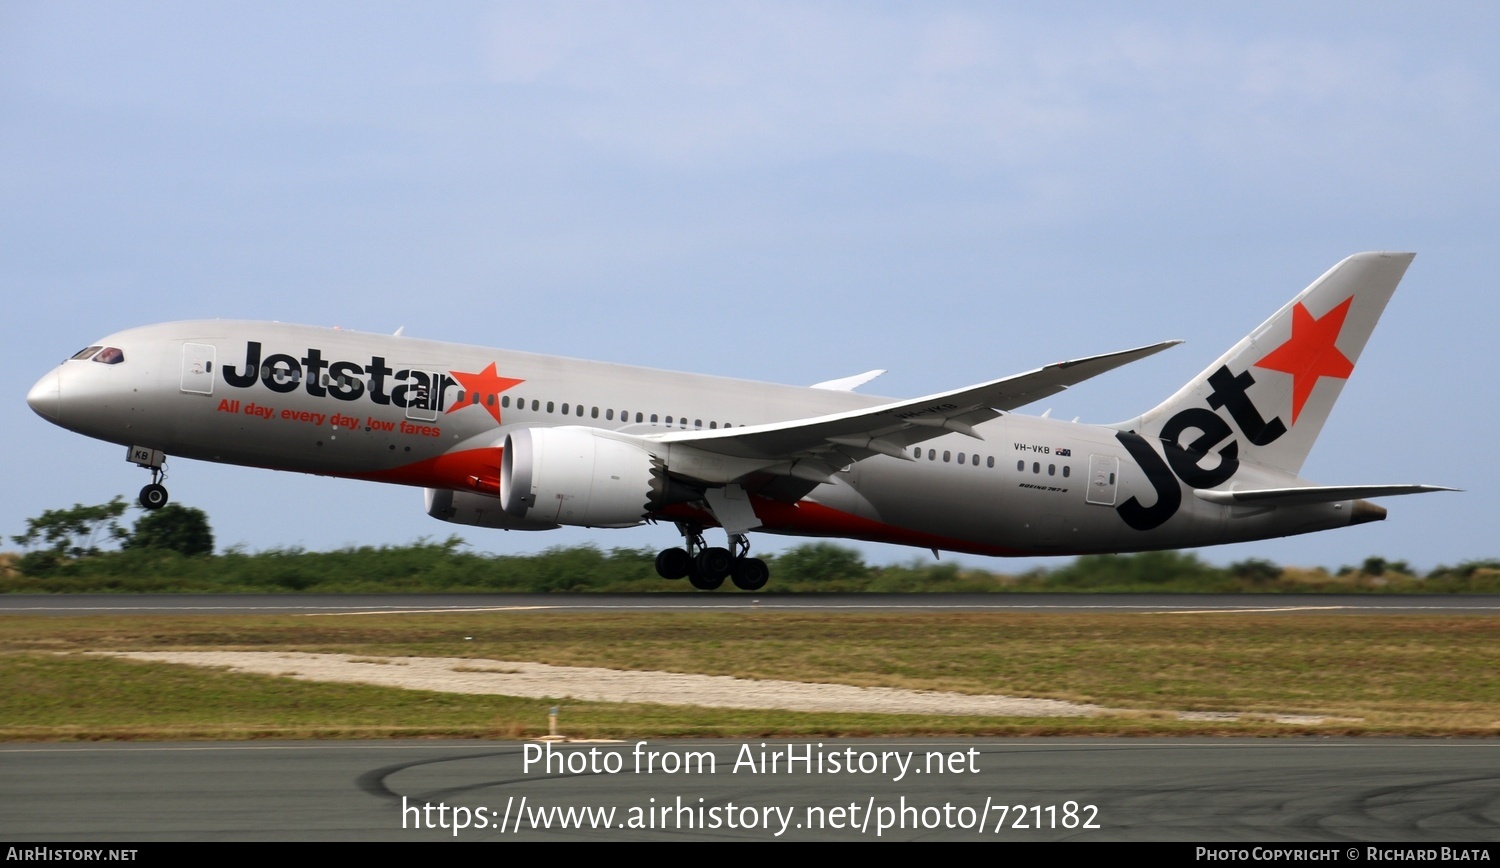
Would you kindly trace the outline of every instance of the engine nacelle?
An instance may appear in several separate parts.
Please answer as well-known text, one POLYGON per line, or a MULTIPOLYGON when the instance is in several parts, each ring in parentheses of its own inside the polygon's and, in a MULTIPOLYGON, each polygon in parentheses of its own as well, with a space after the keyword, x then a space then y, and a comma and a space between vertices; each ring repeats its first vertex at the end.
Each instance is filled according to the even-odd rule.
POLYGON ((425 490, 426 509, 429 516, 449 522, 480 527, 513 530, 550 530, 560 527, 557 523, 532 521, 510 515, 504 509, 498 497, 481 493, 429 488, 425 490))
POLYGON ((649 450, 647 442, 595 428, 593 427, 522 428, 511 432, 505 440, 500 476, 500 500, 505 511, 514 519, 590 527, 630 527, 641 523, 649 513, 663 505, 668 487, 664 463, 649 450))

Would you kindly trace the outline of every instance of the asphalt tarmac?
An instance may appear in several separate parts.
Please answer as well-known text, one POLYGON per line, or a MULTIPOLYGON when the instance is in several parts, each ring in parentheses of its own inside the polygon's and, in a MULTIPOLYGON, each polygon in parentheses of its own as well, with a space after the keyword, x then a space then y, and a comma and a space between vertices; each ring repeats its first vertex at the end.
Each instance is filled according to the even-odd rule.
POLYGON ((586 611, 700 611, 766 609, 840 612, 909 611, 1073 613, 1132 612, 1242 612, 1286 614, 1391 614, 1500 615, 1500 595, 1226 595, 1156 594, 754 594, 721 592, 623 595, 581 594, 389 594, 349 595, 285 594, 281 595, 139 594, 0 594, 0 614, 88 615, 99 614, 336 614, 531 610, 552 609, 586 611))
POLYGON ((1325 842, 1346 849, 1349 842, 1500 842, 1500 741, 1292 739, 1272 740, 974 739, 970 740, 662 741, 556 745, 512 742, 385 742, 0 745, 0 839, 55 842, 446 840, 913 840, 1110 841, 1325 842))
MULTIPOLYGON (((822 742, 662 741, 557 745, 549 758, 540 742, 379 742, 0 745, 0 840, 59 842, 429 840, 917 840, 1322 842, 1371 859, 1367 846, 1385 842, 1500 843, 1500 741, 1347 739, 1177 740, 1090 739, 828 740, 822 742)), ((0 614, 340 614, 548 609, 669 611, 771 608, 820 611, 1233 612, 1279 614, 1384 614, 1493 615, 1500 611, 1500 598, 1482 596, 1010 595, 837 595, 656 594, 633 596, 563 595, 0 595, 0 614)))

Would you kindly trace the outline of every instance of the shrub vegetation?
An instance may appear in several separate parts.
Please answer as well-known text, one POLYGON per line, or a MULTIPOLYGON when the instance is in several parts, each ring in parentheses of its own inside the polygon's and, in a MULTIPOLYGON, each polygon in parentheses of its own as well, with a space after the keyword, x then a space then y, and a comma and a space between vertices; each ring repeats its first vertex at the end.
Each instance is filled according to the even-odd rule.
MULTIPOLYGON (((353 547, 320 553, 292 547, 251 553, 237 547, 215 555, 212 530, 203 511, 174 504, 142 515, 128 532, 119 524, 126 507, 121 497, 107 504, 48 511, 27 522, 27 531, 11 539, 29 550, 22 554, 0 554, 0 592, 274 592, 377 593, 410 592, 689 592, 687 582, 662 580, 654 573, 653 550, 583 546, 552 548, 535 555, 495 555, 472 552, 458 535, 439 541, 424 538, 403 546, 353 547)), ((762 593, 825 592, 921 593, 950 592, 1401 593, 1500 593, 1500 560, 1481 560, 1439 567, 1423 576, 1404 562, 1373 556, 1336 571, 1287 567, 1256 557, 1218 568, 1193 553, 1171 551, 1084 556, 1015 575, 921 557, 897 565, 868 565, 856 550, 826 542, 803 544, 766 558, 773 572, 773 582, 762 593)))

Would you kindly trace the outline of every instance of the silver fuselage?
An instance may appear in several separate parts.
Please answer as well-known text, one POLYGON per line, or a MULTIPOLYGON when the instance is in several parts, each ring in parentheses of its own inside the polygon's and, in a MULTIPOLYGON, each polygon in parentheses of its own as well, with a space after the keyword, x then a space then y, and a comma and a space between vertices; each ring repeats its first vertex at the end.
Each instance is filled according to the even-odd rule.
MULTIPOLYGON (((192 459, 379 481, 482 495, 494 494, 505 435, 516 428, 584 426, 632 434, 747 426, 816 417, 879 405, 889 400, 853 393, 754 382, 390 336, 267 322, 199 321, 153 325, 115 333, 97 342, 124 354, 116 365, 81 358, 65 362, 38 382, 27 399, 49 421, 90 437, 192 459)), ((906 450, 916 461, 880 455, 849 463, 826 481, 788 498, 769 486, 755 502, 762 530, 787 534, 854 538, 989 555, 1119 552, 1206 545, 1288 535, 1348 525, 1354 512, 1352 501, 1290 507, 1252 507, 1204 502, 1182 484, 1179 505, 1167 519, 1144 531, 1123 520, 1122 505, 1152 506, 1160 498, 1161 474, 1153 481, 1114 428, 1008 414, 976 426, 977 438, 947 433, 906 450)), ((1244 489, 1298 485, 1295 475, 1241 461, 1231 483, 1244 489)), ((713 520, 682 503, 659 518, 713 520)))

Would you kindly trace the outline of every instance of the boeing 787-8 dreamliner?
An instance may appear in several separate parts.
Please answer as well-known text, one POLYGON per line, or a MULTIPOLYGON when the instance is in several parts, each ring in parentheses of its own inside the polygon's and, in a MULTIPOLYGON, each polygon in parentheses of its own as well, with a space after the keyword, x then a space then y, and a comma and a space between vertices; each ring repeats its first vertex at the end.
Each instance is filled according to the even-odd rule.
POLYGON ((1383 519, 1387 513, 1366 498, 1449 489, 1423 485, 1315 485, 1297 475, 1413 254, 1364 252, 1340 262, 1165 401, 1137 417, 1107 426, 1013 414, 1013 410, 1173 345, 1173 341, 1048 365, 1026 373, 913 399, 876 398, 853 391, 880 371, 807 387, 786 386, 308 326, 221 320, 167 323, 125 330, 98 340, 43 377, 27 395, 34 411, 64 428, 127 447, 127 459, 152 471, 141 505, 158 509, 169 497, 160 482, 166 455, 425 487, 427 514, 445 521, 490 528, 544 530, 564 525, 612 528, 671 521, 685 542, 656 556, 658 574, 712 590, 728 578, 747 591, 765 586, 769 569, 749 552, 749 532, 851 538, 994 556, 1125 552, 1237 542, 1304 533, 1383 519), (722 527, 727 546, 707 546, 703 532, 722 527))

